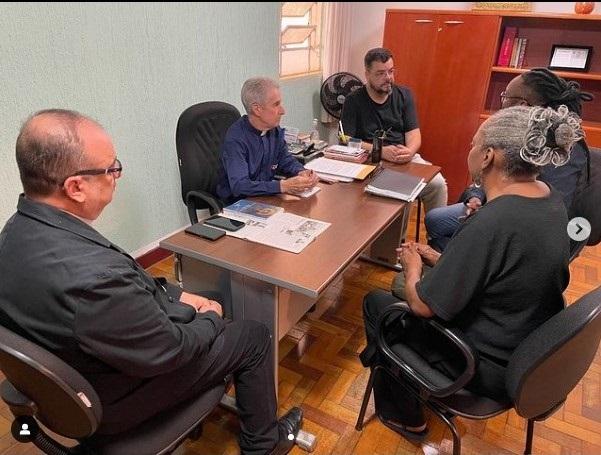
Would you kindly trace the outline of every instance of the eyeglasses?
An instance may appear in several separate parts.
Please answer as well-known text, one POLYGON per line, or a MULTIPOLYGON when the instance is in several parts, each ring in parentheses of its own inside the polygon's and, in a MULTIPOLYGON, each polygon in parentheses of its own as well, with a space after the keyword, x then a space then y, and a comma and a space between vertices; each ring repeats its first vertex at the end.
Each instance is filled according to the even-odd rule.
POLYGON ((506 95, 506 91, 504 91, 500 93, 500 99, 501 105, 505 104, 506 100, 513 99, 517 99, 522 100, 526 102, 529 107, 530 105, 530 103, 524 98, 523 97, 509 96, 506 95))
POLYGON ((62 186, 67 179, 71 177, 77 176, 92 175, 103 175, 112 174, 115 179, 120 178, 123 168, 122 163, 117 159, 116 159, 111 167, 104 169, 91 169, 79 171, 69 176, 64 179, 61 185, 62 186))

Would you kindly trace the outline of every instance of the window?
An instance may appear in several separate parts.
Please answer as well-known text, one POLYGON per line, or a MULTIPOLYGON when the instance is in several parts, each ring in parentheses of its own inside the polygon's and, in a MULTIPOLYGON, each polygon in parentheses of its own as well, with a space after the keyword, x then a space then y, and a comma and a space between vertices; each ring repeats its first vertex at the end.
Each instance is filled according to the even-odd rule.
POLYGON ((281 12, 280 55, 280 77, 302 75, 321 71, 321 37, 322 3, 318 2, 283 2, 281 12))

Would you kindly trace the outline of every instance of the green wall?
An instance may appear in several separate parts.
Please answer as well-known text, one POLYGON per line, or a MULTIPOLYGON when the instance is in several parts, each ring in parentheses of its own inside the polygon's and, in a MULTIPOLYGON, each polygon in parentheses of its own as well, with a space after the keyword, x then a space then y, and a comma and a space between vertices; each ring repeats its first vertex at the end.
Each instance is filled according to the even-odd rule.
MULTIPOLYGON (((232 103, 242 110, 239 94, 243 81, 252 76, 263 75, 277 78, 278 62, 279 2, 271 3, 168 3, 54 3, 5 3, 0 6, 0 151, 3 158, 0 168, 0 226, 14 213, 18 193, 22 191, 14 158, 14 145, 20 124, 31 113, 42 108, 57 107, 74 109, 91 116, 103 124, 112 137, 125 170, 119 182, 114 200, 94 225, 105 235, 129 251, 139 250, 187 224, 186 211, 180 196, 179 177, 175 156, 174 131, 179 114, 188 106, 201 101, 220 100, 232 103)), ((282 82, 284 104, 288 113, 282 123, 308 129, 318 110, 319 75, 282 82)))

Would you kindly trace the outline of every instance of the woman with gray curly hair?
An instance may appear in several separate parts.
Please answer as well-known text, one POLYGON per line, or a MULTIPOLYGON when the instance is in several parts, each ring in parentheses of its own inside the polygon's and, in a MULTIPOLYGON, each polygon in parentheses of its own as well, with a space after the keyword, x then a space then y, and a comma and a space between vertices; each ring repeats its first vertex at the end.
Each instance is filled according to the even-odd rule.
MULTIPOLYGON (((573 144, 582 137, 579 118, 564 108, 520 107, 502 109, 484 122, 474 137, 467 164, 474 181, 480 182, 489 198, 488 203, 464 222, 442 255, 424 245, 410 243, 402 245, 399 253, 405 279, 405 299, 414 315, 425 318, 436 316, 461 331, 480 358, 476 374, 466 388, 479 394, 500 400, 506 399, 505 374, 508 360, 515 349, 530 332, 564 307, 562 294, 569 281, 568 256, 567 213, 560 194, 536 178, 541 166, 551 163, 561 165, 568 161, 573 144), (431 270, 422 276, 423 264, 431 266, 431 270)), ((410 439, 422 439, 426 433, 425 419, 419 402, 383 373, 377 375, 374 388, 377 413, 384 424, 410 439)), ((430 366, 452 376, 463 366, 432 334, 425 335, 422 326, 405 328, 403 333, 407 344, 430 362, 430 366)), ((378 316, 398 298, 377 289, 366 296, 363 309, 368 345, 360 357, 365 366, 370 366, 375 352, 378 316)))
MULTIPOLYGON (((539 106, 557 109, 563 104, 568 110, 580 116, 582 109, 582 103, 593 100, 593 95, 581 90, 577 82, 563 79, 546 68, 533 68, 511 80, 504 91, 500 95, 501 109, 516 106, 539 106)), ((486 201, 486 195, 482 189, 472 185, 465 190, 459 199, 458 203, 430 210, 425 216, 425 223, 430 245, 441 253, 464 219, 480 208, 486 201)), ((566 164, 558 167, 552 164, 541 167, 538 179, 548 183, 561 193, 569 215, 583 216, 574 207, 575 196, 579 185, 589 181, 589 151, 586 143, 583 139, 574 145, 570 158, 566 164)))

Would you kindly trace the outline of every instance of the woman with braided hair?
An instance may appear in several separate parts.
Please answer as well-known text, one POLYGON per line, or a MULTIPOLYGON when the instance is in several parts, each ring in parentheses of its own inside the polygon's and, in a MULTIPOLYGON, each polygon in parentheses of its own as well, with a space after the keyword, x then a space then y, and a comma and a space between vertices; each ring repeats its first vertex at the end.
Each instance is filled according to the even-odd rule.
MULTIPOLYGON (((501 93, 501 108, 521 105, 550 107, 555 109, 564 104, 570 112, 581 115, 582 102, 591 101, 594 97, 589 93, 581 91, 578 82, 565 80, 546 68, 535 68, 527 72, 517 76, 508 84, 505 91, 501 93)), ((438 251, 442 251, 463 220, 482 206, 486 200, 486 196, 480 187, 472 186, 464 191, 459 203, 431 210, 426 216, 425 223, 429 238, 429 243, 438 251)), ((583 139, 575 145, 568 162, 563 166, 557 167, 552 163, 542 167, 538 179, 549 184, 561 193, 569 213, 580 178, 587 178, 588 148, 583 139)))
MULTIPOLYGON (((537 178, 540 168, 550 164, 560 166, 568 162, 573 145, 582 138, 580 119, 564 105, 555 110, 550 108, 517 106, 498 111, 483 123, 474 137, 468 160, 468 167, 473 180, 480 183, 488 196, 488 203, 463 223, 441 256, 425 246, 413 243, 403 244, 399 252, 405 280, 405 299, 414 315, 423 318, 438 317, 461 332, 479 358, 476 374, 466 387, 473 392, 499 400, 506 400, 505 375, 508 361, 514 350, 532 331, 563 308, 563 292, 569 281, 568 257, 569 243, 566 233, 567 213, 560 193, 537 178), (424 264, 432 267, 427 274, 422 274, 424 264)), ((376 376, 374 391, 378 416, 385 425, 411 439, 422 439, 426 432, 425 419, 419 401, 382 372, 376 376)), ((391 330, 404 335, 404 343, 428 361, 432 367, 452 377, 461 372, 462 364, 437 338, 425 333, 421 324, 413 324, 401 330, 392 322, 391 330)), ((361 357, 364 366, 371 366, 374 359, 378 317, 387 307, 400 299, 382 290, 374 290, 365 297, 363 310, 368 344, 361 357)))

